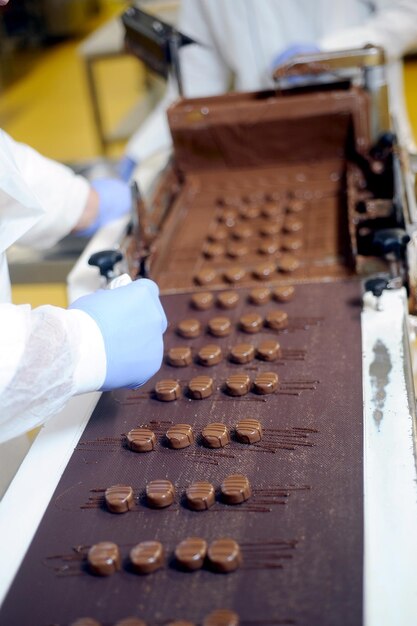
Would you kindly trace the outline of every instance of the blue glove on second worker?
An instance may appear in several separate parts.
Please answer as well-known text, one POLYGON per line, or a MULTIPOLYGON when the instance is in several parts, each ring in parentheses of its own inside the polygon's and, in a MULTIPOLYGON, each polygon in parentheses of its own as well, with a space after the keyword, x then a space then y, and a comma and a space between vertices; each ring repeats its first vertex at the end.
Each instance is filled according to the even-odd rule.
MULTIPOLYGON (((305 54, 310 54, 320 52, 320 50, 316 44, 310 43, 297 43, 290 46, 285 49, 273 59, 272 66, 272 72, 279 66, 285 63, 289 60, 298 55, 305 54)), ((286 80, 290 83, 296 84, 304 79, 300 76, 289 76, 286 80)))
POLYGON ((129 182, 132 176, 133 172, 137 165, 137 162, 130 157, 126 155, 126 156, 122 157, 118 165, 118 173, 122 181, 129 182))
POLYGON ((289 46, 279 53, 273 60, 272 65, 273 70, 278 66, 283 64, 290 59, 298 55, 305 54, 310 54, 320 52, 320 50, 316 44, 310 43, 296 43, 289 46))
POLYGON ((143 384, 159 370, 163 355, 163 343, 162 336, 167 326, 167 320, 159 299, 159 289, 153 281, 146 279, 141 279, 124 286, 113 289, 101 290, 76 300, 69 308, 82 310, 95 320, 102 334, 106 355, 106 376, 101 391, 124 387, 135 388, 143 384))
POLYGON ((132 196, 130 188, 128 184, 116 178, 103 178, 91 181, 91 187, 97 192, 99 201, 97 218, 90 226, 82 230, 77 231, 76 235, 88 237, 92 235, 100 228, 106 224, 130 212, 132 205, 132 196))

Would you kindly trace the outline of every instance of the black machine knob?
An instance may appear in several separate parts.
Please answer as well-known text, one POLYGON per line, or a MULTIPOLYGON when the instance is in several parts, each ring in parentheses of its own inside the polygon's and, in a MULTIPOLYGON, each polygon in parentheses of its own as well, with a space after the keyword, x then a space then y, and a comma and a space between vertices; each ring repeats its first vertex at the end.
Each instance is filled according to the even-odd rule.
POLYGON ((364 284, 365 290, 371 292, 375 297, 379 298, 387 287, 389 282, 388 279, 381 277, 376 277, 366 280, 364 284))
POLYGON ((405 250, 407 244, 410 240, 409 236, 403 229, 397 228, 390 228, 388 229, 381 229, 375 233, 373 242, 374 244, 375 250, 385 257, 391 257, 396 260, 400 260, 404 258, 405 250))
POLYGON ((114 266, 124 258, 121 252, 117 250, 104 250, 95 253, 91 255, 87 264, 98 267, 101 275, 108 279, 113 277, 114 270, 114 266))
POLYGON ((397 141, 396 135, 391 132, 386 132, 381 135, 378 139, 376 143, 372 146, 370 150, 370 154, 371 158, 378 160, 384 160, 392 154, 394 148, 397 141))

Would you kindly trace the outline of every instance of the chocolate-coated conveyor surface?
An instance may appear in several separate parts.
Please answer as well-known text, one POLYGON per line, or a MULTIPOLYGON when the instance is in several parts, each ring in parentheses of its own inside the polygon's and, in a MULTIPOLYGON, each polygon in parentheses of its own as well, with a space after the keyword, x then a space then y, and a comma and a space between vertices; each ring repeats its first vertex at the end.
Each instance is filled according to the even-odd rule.
POLYGON ((201 625, 206 614, 220 608, 236 610, 243 625, 290 624, 313 626, 362 624, 363 493, 362 478, 362 390, 360 318, 361 304, 360 282, 353 279, 321 283, 297 284, 291 302, 255 305, 248 302, 249 289, 235 289, 240 299, 235 309, 220 309, 216 303, 203 312, 190 306, 191 293, 163 296, 163 302, 170 322, 166 337, 166 353, 174 346, 191 347, 192 364, 179 368, 165 362, 159 373, 140 390, 105 393, 102 397, 64 473, 0 613, 0 624, 10 626, 67 626, 79 617, 90 616, 107 626, 132 614, 155 626, 182 618, 201 625), (189 536, 201 537, 209 543, 226 536, 239 543, 243 562, 237 570, 227 574, 214 573, 206 563, 200 571, 183 572, 172 557, 177 544, 189 536), (129 549, 143 540, 158 540, 165 547, 166 563, 159 571, 146 575, 133 574, 128 561, 129 549), (87 569, 87 548, 100 541, 113 541, 119 546, 122 558, 121 570, 108 577, 95 576, 87 569), (252 385, 260 372, 275 372, 279 377, 278 389, 270 395, 258 395, 252 386, 242 397, 231 397, 225 388, 226 378, 235 373, 248 375, 252 385), (231 348, 242 341, 257 347, 266 339, 279 341, 282 353, 270 363, 256 358, 245 364, 234 364, 228 359, 231 348), (253 496, 238 506, 223 503, 217 490, 226 477, 239 472, 249 478, 253 496), (217 491, 216 502, 208 511, 190 511, 184 497, 186 488, 197 479, 211 482, 217 491), (256 313, 264 320, 276 308, 288 313, 288 328, 278 331, 264 326, 255 334, 243 333, 238 323, 243 314, 256 313), (156 479, 169 479, 175 487, 175 503, 164 509, 153 509, 146 504, 145 485, 156 479), (124 514, 109 513, 104 502, 104 490, 119 483, 132 486, 135 498, 133 508, 124 514), (157 435, 154 451, 135 453, 127 447, 126 434, 133 428, 146 425, 157 435), (203 445, 201 433, 205 425, 220 421, 231 429, 231 442, 223 448, 211 449, 203 445), (264 432, 260 443, 240 444, 233 428, 243 418, 259 419, 264 432), (177 450, 169 448, 165 433, 172 424, 191 424, 195 439, 189 447, 177 450), (198 401, 189 397, 188 382, 200 374, 213 378, 213 395, 198 401), (176 379, 180 388, 179 398, 171 402, 158 400, 154 391, 159 380, 176 379), (213 367, 202 366, 196 357, 201 347, 212 343, 222 348, 222 360, 213 367), (230 319, 231 333, 217 338, 207 332, 210 320, 220 316, 230 319), (189 318, 200 321, 200 336, 188 339, 178 335, 178 323, 189 318))

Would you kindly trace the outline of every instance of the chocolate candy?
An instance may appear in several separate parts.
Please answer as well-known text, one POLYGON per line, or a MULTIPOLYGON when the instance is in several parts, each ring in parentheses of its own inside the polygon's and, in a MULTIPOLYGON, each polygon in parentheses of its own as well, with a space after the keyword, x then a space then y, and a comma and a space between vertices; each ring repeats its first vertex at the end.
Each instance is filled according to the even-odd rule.
POLYGON ((132 569, 136 572, 142 574, 149 574, 161 568, 164 564, 164 550, 162 544, 157 541, 143 541, 133 547, 130 551, 129 556, 132 569))
POLYGON ((231 309, 236 307, 239 301, 239 294, 235 291, 226 291, 224 292, 220 292, 217 297, 217 301, 216 302, 219 307, 225 309, 231 309))
POLYGON ((209 344, 204 346, 199 350, 198 355, 199 362, 203 365, 208 366, 213 366, 219 363, 222 359, 222 351, 220 346, 213 344, 209 344))
POLYGON ((241 218, 246 220, 255 219, 260 216, 260 208, 258 203, 254 203, 246 206, 242 206, 239 211, 239 214, 241 218))
POLYGON ((241 240, 242 239, 246 239, 250 238, 253 234, 253 229, 249 226, 245 224, 239 224, 233 229, 232 236, 235 239, 241 240))
POLYGON ((228 427, 222 423, 211 423, 203 428, 202 433, 202 438, 203 442, 207 447, 212 448, 221 448, 226 446, 230 441, 230 436, 228 427))
POLYGON ((219 316, 211 319, 208 323, 208 329, 211 334, 217 337, 223 337, 228 335, 231 333, 232 327, 230 319, 226 317, 219 316))
POLYGON ((248 298, 251 303, 257 305, 262 305, 266 303, 270 300, 271 296, 271 292, 269 288, 265 287, 260 287, 252 289, 249 293, 248 298))
POLYGON ((277 217, 283 214, 283 205, 275 202, 268 202, 262 207, 262 211, 261 212, 262 216, 268 219, 276 218, 277 217))
POLYGON ((253 334, 258 332, 262 329, 263 325, 263 318, 259 314, 255 313, 249 313, 242 315, 239 322, 240 329, 249 334, 253 334))
POLYGON ((288 233, 296 233, 302 230, 303 226, 303 222, 295 216, 290 215, 285 218, 283 226, 283 230, 288 233))
POLYGON ((279 243, 278 239, 269 238, 262 241, 261 241, 258 247, 258 251, 260 254, 267 255, 272 255, 276 253, 279 249, 279 243))
POLYGON ((164 379, 157 382, 155 388, 155 393, 158 400, 166 402, 173 401, 179 398, 181 393, 180 385, 177 380, 171 379, 164 379))
POLYGON ((208 292, 199 292, 201 293, 196 293, 192 295, 191 300, 191 304, 195 309, 200 310, 206 310, 212 307, 214 301, 214 297, 212 293, 208 292))
POLYGON ((288 236, 283 237, 281 241, 281 245, 282 249, 289 252, 293 252, 297 251, 301 249, 303 244, 301 239, 298 237, 292 236, 286 235, 288 236))
POLYGON ((211 483, 204 481, 197 481, 188 486, 186 490, 186 497, 188 506, 193 510, 200 511, 209 509, 215 502, 215 491, 213 486, 211 483))
POLYGON ((222 244, 215 242, 211 242, 213 243, 206 243, 203 249, 203 254, 206 258, 210 258, 210 259, 219 257, 225 254, 225 248, 222 244))
POLYGON ((83 617, 78 619, 74 622, 71 622, 70 626, 101 626, 101 623, 94 619, 89 617, 83 617))
POLYGON ((237 542, 229 538, 222 538, 212 542, 208 549, 207 555, 212 569, 217 572, 226 573, 236 570, 241 564, 242 560, 240 548, 237 542))
POLYGON ((180 346, 176 347, 171 347, 167 355, 167 360, 169 364, 175 367, 184 367, 190 365, 192 361, 192 353, 190 347, 186 346, 180 346))
POLYGON ((210 230, 207 237, 210 241, 216 241, 214 242, 224 241, 228 238, 229 234, 227 228, 220 226, 210 230))
POLYGON ((262 263, 256 266, 253 270, 253 276, 258 280, 268 280, 275 274, 276 270, 276 264, 267 262, 268 263, 262 263))
POLYGON ((270 362, 275 360, 281 356, 281 350, 280 345, 277 341, 273 340, 264 340, 257 346, 256 355, 259 359, 270 362))
POLYGON ((245 395, 249 392, 250 386, 250 379, 248 375, 244 373, 237 373, 229 376, 226 381, 226 391, 229 395, 237 397, 245 395))
POLYGON ((237 423, 235 429, 236 433, 236 437, 240 443, 249 444, 259 442, 262 438, 262 430, 261 423, 257 419, 251 418, 244 418, 237 423))
POLYGON ((108 576, 120 570, 121 563, 120 552, 118 547, 114 542, 105 541, 93 545, 88 551, 87 560, 90 571, 95 574, 101 576, 108 576))
POLYGON ((288 324, 288 315, 285 311, 277 310, 273 310, 266 315, 265 322, 268 327, 272 329, 279 330, 287 328, 288 324))
POLYGON ((183 568, 189 571, 194 571, 199 569, 203 566, 207 551, 207 544, 205 540, 197 537, 189 537, 179 543, 175 550, 175 557, 179 565, 183 568))
POLYGON ((225 280, 230 283, 236 283, 242 281, 245 277, 246 273, 244 268, 239 266, 236 266, 229 268, 225 271, 223 275, 225 280))
POLYGON ((271 237, 276 235, 280 233, 281 232, 282 224, 281 220, 274 222, 269 222, 265 224, 263 224, 259 230, 260 235, 264 237, 271 237))
POLYGON ((273 393, 278 387, 279 379, 278 375, 274 372, 260 372, 256 377, 254 381, 254 391, 260 395, 264 395, 273 393))
POLYGON ((146 452, 154 450, 156 443, 156 438, 154 432, 150 428, 144 427, 139 427, 133 429, 129 431, 126 437, 128 446, 132 451, 139 452, 146 452))
POLYGON ((286 273, 290 273, 295 271, 299 268, 300 264, 299 260, 295 257, 289 254, 283 254, 278 261, 278 268, 280 272, 286 273))
POLYGON ((124 513, 130 510, 134 507, 134 497, 133 490, 131 486, 117 484, 106 489, 105 494, 105 500, 107 508, 110 512, 117 513, 124 513))
POLYGON ((189 395, 194 399, 203 399, 207 398, 212 395, 213 391, 213 378, 206 376, 197 376, 190 380, 189 385, 189 395))
POLYGON ((220 609, 214 611, 204 618, 202 626, 239 626, 239 616, 233 611, 225 609, 220 609))
POLYGON ((301 200, 297 199, 292 199, 288 202, 287 207, 287 211, 291 213, 300 213, 304 208, 304 204, 301 200))
POLYGON ((168 440, 170 447, 174 449, 182 449, 187 447, 191 445, 194 441, 194 437, 191 425, 187 424, 176 424, 178 425, 171 426, 166 433, 166 436, 168 440))
POLYGON ((171 505, 174 500, 174 493, 175 493, 173 484, 169 480, 163 479, 155 480, 148 483, 146 487, 146 496, 148 505, 155 508, 164 508, 171 505))
POLYGON ((201 333, 201 325, 198 319, 186 319, 181 321, 178 325, 177 330, 178 334, 186 338, 193 338, 198 337, 201 333))
POLYGON ((116 622, 114 626, 146 626, 146 623, 142 620, 135 617, 128 617, 123 619, 116 622))
POLYGON ((249 481, 245 475, 239 474, 234 474, 225 478, 221 484, 220 490, 223 501, 229 504, 239 504, 249 499, 251 495, 251 489, 249 481))
POLYGON ((241 364, 247 363, 253 360, 255 353, 255 348, 251 344, 245 343, 241 343, 232 347, 230 354, 230 358, 233 362, 241 364))
POLYGON ((272 295, 275 300, 279 302, 286 302, 291 301, 294 295, 295 291, 294 286, 290 285, 277 286, 273 291, 272 295))
POLYGON ((248 246, 240 242, 232 241, 228 243, 226 251, 227 255, 232 258, 239 258, 245 256, 249 251, 248 246))
POLYGON ((202 269, 194 278, 195 282, 199 285, 204 285, 212 283, 215 280, 216 276, 216 271, 210 268, 205 268, 207 269, 202 269))
POLYGON ((236 220, 238 216, 237 210, 233 208, 226 208, 219 212, 217 218, 220 223, 224 223, 227 227, 231 227, 235 225, 236 220))

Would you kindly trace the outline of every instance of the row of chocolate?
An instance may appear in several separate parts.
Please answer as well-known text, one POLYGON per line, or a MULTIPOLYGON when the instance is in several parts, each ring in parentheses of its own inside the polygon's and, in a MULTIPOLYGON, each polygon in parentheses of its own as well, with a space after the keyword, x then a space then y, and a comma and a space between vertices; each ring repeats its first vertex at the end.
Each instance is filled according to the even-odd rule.
MULTIPOLYGON (((288 314, 280 309, 276 309, 268 312, 264 318, 260 314, 253 312, 243 314, 239 319, 237 325, 237 329, 249 334, 255 334, 266 328, 274 330, 285 330, 288 326, 288 314)), ((230 335, 233 329, 233 325, 230 319, 225 316, 217 316, 210 319, 207 324, 207 332, 216 337, 224 337, 230 335)), ((203 330, 201 323, 198 319, 190 318, 179 321, 177 328, 177 334, 184 338, 194 338, 198 337, 202 334, 203 330)))
MULTIPOLYGON (((238 364, 245 364, 251 362, 255 357, 260 360, 270 362, 280 358, 282 354, 279 342, 275 340, 263 340, 256 346, 249 343, 239 343, 231 347, 228 356, 229 361, 238 364)), ((166 360, 168 364, 174 367, 185 367, 191 365, 193 361, 193 353, 190 347, 186 346, 176 346, 169 349, 166 355, 166 360)), ((221 347, 216 344, 207 344, 198 350, 196 357, 197 362, 201 365, 209 367, 219 364, 223 359, 223 352, 221 347)))
POLYGON ((210 267, 201 269, 194 277, 194 281, 197 285, 202 286, 208 285, 221 278, 225 283, 234 284, 240 283, 249 278, 254 278, 260 281, 267 281, 277 277, 279 272, 285 274, 295 272, 300 266, 300 261, 293 254, 287 253, 283 253, 273 262, 261 263, 254 267, 248 268, 238 265, 225 268, 219 272, 214 268, 210 267))
MULTIPOLYGON (((154 450, 157 442, 155 434, 152 429, 146 426, 142 426, 130 430, 126 436, 127 445, 133 452, 148 452, 154 450)), ((245 444, 251 444, 261 441, 262 437, 262 426, 258 419, 251 418, 242 418, 236 425, 233 431, 238 442, 245 444)), ((230 429, 225 424, 219 423, 210 423, 202 429, 201 436, 203 444, 210 448, 216 448, 223 447, 230 442, 230 429)), ((191 424, 175 424, 168 428, 164 436, 170 447, 174 449, 182 449, 188 447, 194 442, 194 433, 191 424)))
MULTIPOLYGON (((242 564, 242 557, 239 544, 233 539, 227 537, 214 540, 209 545, 204 539, 197 537, 188 537, 180 542, 176 547, 174 553, 175 561, 175 567, 183 571, 196 571, 206 566, 212 571, 218 573, 228 573, 236 570, 242 564)), ((155 572, 172 560, 166 558, 165 550, 161 542, 154 540, 148 540, 136 544, 129 552, 126 570, 139 574, 149 574, 155 572)), ((122 559, 120 549, 116 543, 109 541, 103 541, 91 546, 87 554, 87 564, 89 572, 98 576, 109 576, 122 569, 122 559)))
MULTIPOLYGON (((215 305, 223 309, 232 309, 236 307, 240 300, 240 295, 238 291, 234 290, 219 292, 216 296, 210 292, 197 292, 193 294, 190 300, 191 306, 198 310, 207 310, 211 308, 215 305)), ((293 299, 295 293, 295 289, 293 285, 281 285, 273 288, 265 287, 267 286, 254 288, 248 292, 247 303, 255 305, 261 305, 266 304, 272 299, 282 303, 288 302, 293 299)))
MULTIPOLYGON (((231 505, 240 504, 248 500, 252 494, 251 486, 247 477, 242 474, 233 474, 226 477, 222 482, 219 489, 221 502, 231 505)), ((186 501, 189 508, 196 511, 207 510, 214 505, 216 498, 216 491, 214 485, 206 481, 195 481, 186 488, 185 493, 186 501)), ((120 514, 125 513, 135 508, 136 502, 133 489, 130 485, 117 484, 107 488, 104 495, 106 506, 110 512, 120 514)), ((159 509, 169 507, 175 500, 175 487, 168 479, 151 480, 146 486, 146 502, 148 506, 159 509)))
MULTIPOLYGON (((277 391, 279 383, 279 376, 274 372, 269 371, 265 372, 259 372, 252 381, 249 375, 244 372, 236 373, 228 376, 221 387, 227 395, 234 397, 240 397, 245 395, 252 391, 259 395, 266 395, 271 394, 277 391)), ((197 400, 205 399, 213 395, 214 389, 214 380, 209 376, 201 375, 192 378, 188 383, 186 390, 186 398, 197 400)), ((154 391, 156 400, 166 402, 176 401, 182 397, 182 391, 180 383, 174 379, 162 379, 156 383, 154 391)))

